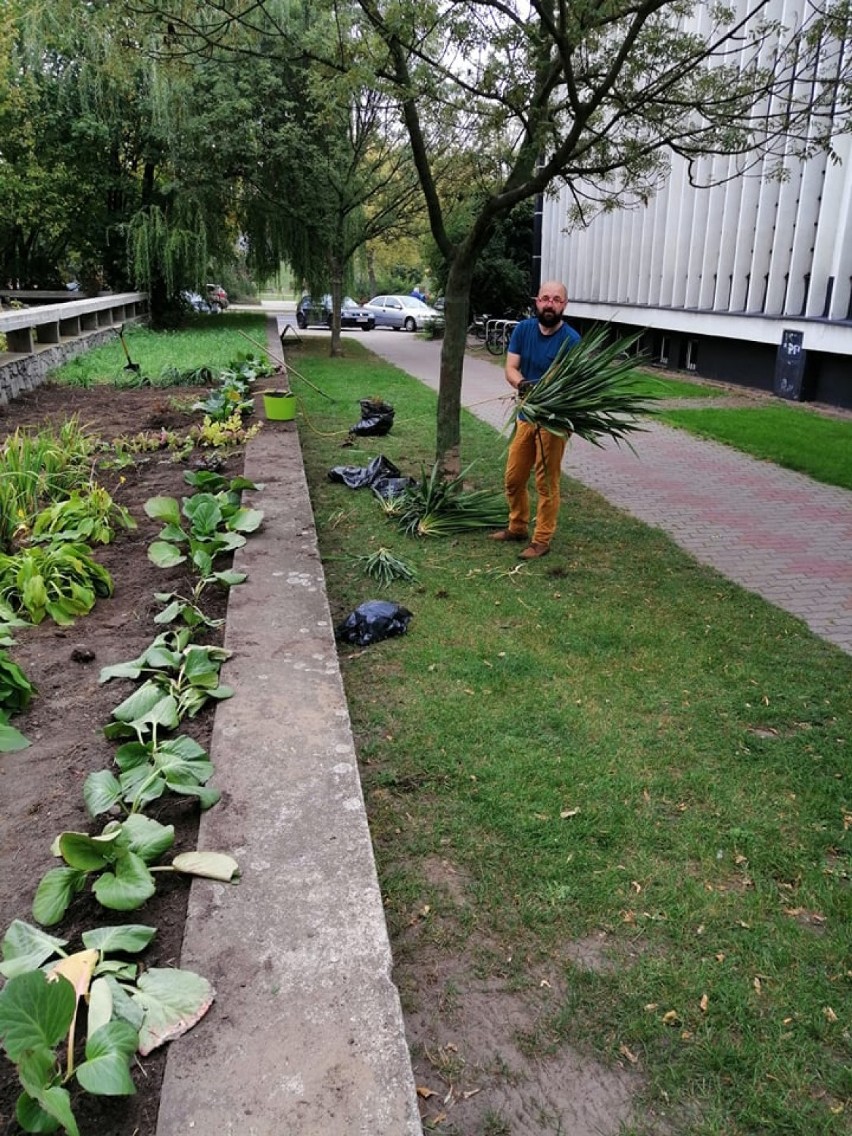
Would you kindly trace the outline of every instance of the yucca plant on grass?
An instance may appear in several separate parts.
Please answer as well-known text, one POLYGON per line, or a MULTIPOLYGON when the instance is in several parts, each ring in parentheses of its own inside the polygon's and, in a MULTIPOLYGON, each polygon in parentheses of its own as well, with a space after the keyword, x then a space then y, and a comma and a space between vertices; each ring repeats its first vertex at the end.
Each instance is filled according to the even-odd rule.
POLYGON ((354 558, 357 563, 361 564, 366 575, 375 580, 383 587, 387 587, 397 579, 415 583, 417 576, 413 569, 402 560, 393 555, 390 549, 383 546, 371 554, 360 556, 354 558))
POLYGON ((436 462, 429 474, 422 470, 420 480, 403 492, 396 517, 400 526, 410 536, 446 536, 479 529, 505 527, 508 517, 506 500, 503 494, 484 490, 466 491, 464 485, 465 471, 452 481, 446 478, 436 462))
POLYGON ((650 411, 649 404, 658 396, 641 391, 636 374, 637 358, 632 352, 641 333, 608 342, 608 327, 602 326, 593 329, 574 345, 562 349, 546 373, 521 396, 516 404, 513 425, 518 416, 559 436, 567 437, 573 434, 601 446, 601 437, 608 436, 617 442, 626 441, 627 434, 645 429, 637 419, 650 411))

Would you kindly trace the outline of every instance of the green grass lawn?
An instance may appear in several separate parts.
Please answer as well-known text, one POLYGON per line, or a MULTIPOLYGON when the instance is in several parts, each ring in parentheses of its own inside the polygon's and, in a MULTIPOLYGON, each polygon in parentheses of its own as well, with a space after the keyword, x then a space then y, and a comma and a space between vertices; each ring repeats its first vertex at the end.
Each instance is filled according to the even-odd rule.
POLYGON ((697 435, 725 443, 757 457, 805 474, 824 483, 852 489, 852 418, 830 418, 804 407, 777 404, 725 409, 705 408, 660 411, 662 420, 697 435))
MULTIPOLYGON (((852 658, 818 639, 801 623, 697 563, 659 532, 632 520, 580 485, 567 481, 560 536, 549 559, 519 568, 512 550, 474 534, 440 540, 407 538, 385 516, 369 490, 350 490, 327 477, 333 466, 362 466, 381 452, 412 476, 433 462, 435 394, 349 341, 344 360, 323 358, 327 344, 307 345, 292 356, 297 371, 324 391, 325 399, 294 375, 301 406, 300 433, 334 620, 369 598, 392 598, 414 612, 408 635, 363 649, 342 648, 342 665, 394 950, 473 951, 481 971, 533 992, 543 971, 555 992, 554 1007, 520 1043, 539 1055, 569 1044, 613 1062, 632 1055, 649 1107, 666 1112, 671 1133, 699 1136, 841 1136, 850 1132, 850 958, 850 746, 852 742, 852 658), (397 408, 392 434, 344 446, 361 397, 382 397, 397 408), (380 589, 354 559, 386 546, 417 573, 418 581, 380 589), (429 880, 427 864, 448 862, 464 884, 464 902, 429 880), (608 964, 591 970, 578 964, 570 947, 593 935, 608 964), (424 924, 416 947, 404 932, 417 920, 424 924)), ((500 488, 506 442, 493 431, 465 414, 462 455, 475 488, 500 488)))
MULTIPOLYGON (((248 335, 264 347, 266 343, 266 318, 263 314, 229 312, 214 316, 196 316, 191 318, 187 326, 175 332, 158 332, 142 325, 128 326, 124 335, 131 362, 139 366, 141 376, 156 383, 167 370, 182 371, 206 366, 216 371, 224 367, 239 354, 260 354, 261 350, 244 336, 248 335)), ((115 340, 73 358, 49 376, 55 381, 86 387, 103 383, 128 382, 134 377, 126 368, 128 361, 119 339, 115 340)))

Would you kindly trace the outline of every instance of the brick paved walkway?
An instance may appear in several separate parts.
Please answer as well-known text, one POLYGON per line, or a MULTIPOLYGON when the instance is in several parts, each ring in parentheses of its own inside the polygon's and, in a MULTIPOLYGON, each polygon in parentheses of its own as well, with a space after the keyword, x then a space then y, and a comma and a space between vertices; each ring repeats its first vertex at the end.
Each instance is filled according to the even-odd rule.
MULTIPOLYGON (((564 471, 635 517, 668 533, 677 544, 733 581, 804 621, 815 633, 852 654, 852 494, 744 455, 730 448, 657 423, 633 441, 635 452, 611 444, 602 449, 576 439, 567 450, 564 471)), ((364 335, 363 340, 375 352, 434 388, 437 384, 440 344, 420 340, 414 336, 380 331, 364 335)), ((498 427, 507 419, 507 403, 500 398, 508 391, 500 369, 486 359, 468 356, 465 366, 462 402, 479 417, 498 427)))

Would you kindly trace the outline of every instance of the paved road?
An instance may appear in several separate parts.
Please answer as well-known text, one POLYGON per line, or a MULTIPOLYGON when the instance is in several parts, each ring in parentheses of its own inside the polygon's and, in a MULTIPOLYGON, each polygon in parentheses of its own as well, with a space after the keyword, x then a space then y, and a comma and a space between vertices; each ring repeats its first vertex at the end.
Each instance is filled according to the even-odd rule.
MULTIPOLYGON (((595 490, 619 508, 669 534, 683 548, 733 581, 801 619, 817 634, 852 654, 852 492, 819 484, 806 477, 655 422, 633 442, 636 453, 610 444, 602 450, 576 438, 567 449, 563 472, 595 490)), ((382 330, 369 333, 352 333, 382 357, 436 389, 441 343, 424 341, 413 335, 382 330)), ((501 371, 487 356, 469 355, 465 364, 462 403, 482 419, 500 428, 507 416, 506 387, 501 371)))

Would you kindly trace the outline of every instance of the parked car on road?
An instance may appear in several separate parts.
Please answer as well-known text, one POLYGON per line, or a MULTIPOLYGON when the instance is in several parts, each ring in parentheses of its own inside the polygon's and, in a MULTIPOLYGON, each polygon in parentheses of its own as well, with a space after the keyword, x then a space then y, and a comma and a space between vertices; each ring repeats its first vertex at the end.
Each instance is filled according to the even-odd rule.
POLYGON ((229 298, 225 289, 220 284, 206 284, 206 294, 208 302, 218 304, 221 310, 227 309, 229 302, 229 298))
POLYGON ((423 301, 409 295, 382 295, 372 299, 365 305, 365 309, 373 314, 376 327, 388 327, 410 331, 415 331, 428 323, 442 318, 440 313, 423 301))
POLYGON ((189 290, 184 290, 180 294, 183 301, 192 310, 198 313, 209 314, 218 314, 221 310, 220 305, 203 297, 197 292, 189 290))
MULTIPOLYGON (((332 299, 329 294, 317 299, 305 294, 300 300, 296 312, 296 321, 299 328, 303 329, 309 326, 321 326, 332 327, 332 299)), ((372 330, 375 325, 375 317, 365 307, 358 305, 352 297, 345 296, 341 302, 341 328, 359 328, 363 330, 372 330)))

